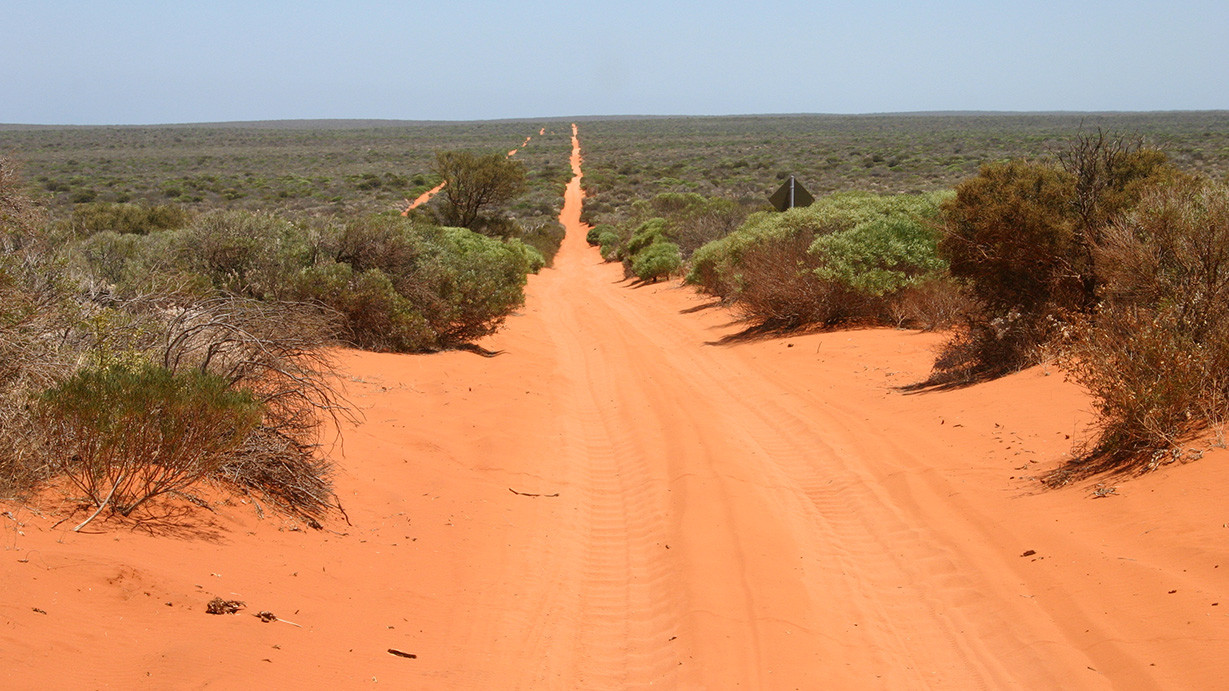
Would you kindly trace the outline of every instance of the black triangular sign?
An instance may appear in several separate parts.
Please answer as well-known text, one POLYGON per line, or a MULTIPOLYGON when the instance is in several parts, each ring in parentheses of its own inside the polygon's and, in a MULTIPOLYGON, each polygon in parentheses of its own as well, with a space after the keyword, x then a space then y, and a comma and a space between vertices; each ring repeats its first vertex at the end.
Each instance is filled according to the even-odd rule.
POLYGON ((769 199, 770 203, 779 211, 785 211, 790 208, 808 206, 814 202, 814 197, 791 175, 785 182, 769 199))

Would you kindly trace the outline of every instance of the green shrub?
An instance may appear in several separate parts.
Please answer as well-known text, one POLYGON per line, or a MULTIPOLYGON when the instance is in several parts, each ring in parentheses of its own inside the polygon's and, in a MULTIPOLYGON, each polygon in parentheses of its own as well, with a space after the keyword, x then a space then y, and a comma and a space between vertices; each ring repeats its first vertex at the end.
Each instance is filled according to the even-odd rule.
POLYGON ((522 229, 518 239, 522 242, 538 252, 543 261, 543 267, 552 266, 554 258, 558 252, 565 234, 563 226, 556 221, 553 220, 522 229))
POLYGON ((521 256, 528 273, 536 274, 546 266, 546 259, 536 248, 525 243, 519 239, 511 239, 504 242, 506 247, 513 252, 521 256))
POLYGON ((622 239, 616 232, 610 231, 604 231, 599 238, 600 253, 603 259, 607 261, 617 261, 621 259, 622 253, 622 239))
POLYGON ((131 234, 122 234, 111 231, 103 231, 92 235, 83 242, 79 247, 82 258, 90 269, 107 283, 116 284, 125 283, 133 279, 129 269, 134 266, 142 255, 142 242, 139 236, 131 234))
POLYGON ((1079 279, 1090 267, 1076 265, 1083 253, 1079 249, 1071 201, 1075 191, 1073 177, 1053 165, 1016 160, 983 166, 978 176, 958 185, 955 197, 943 206, 948 231, 939 247, 953 275, 968 282, 974 295, 997 316, 1015 310, 1032 318, 1048 316, 1077 305, 1082 285, 1079 279))
POLYGON ((511 312, 523 304, 526 279, 530 266, 526 255, 502 242, 462 228, 433 228, 427 236, 434 245, 433 262, 421 268, 418 277, 431 294, 423 313, 438 334, 442 347, 452 347, 491 334, 511 312))
POLYGON ((148 206, 135 204, 115 203, 92 203, 75 206, 68 223, 77 235, 89 235, 101 232, 144 235, 153 232, 184 227, 191 221, 192 215, 189 211, 181 207, 169 205, 148 206))
POLYGON ((592 246, 596 246, 601 244, 601 236, 606 233, 615 233, 616 229, 611 224, 600 224, 590 228, 587 232, 586 237, 587 243, 592 246))
POLYGON ((242 211, 219 211, 205 214, 197 218, 188 228, 176 232, 174 239, 174 255, 183 269, 206 276, 215 288, 227 293, 261 299, 274 299, 284 296, 293 276, 307 263, 310 250, 304 233, 291 224, 272 215, 242 211))
POLYGON ((929 228, 943 195, 904 195, 882 196, 859 193, 831 195, 809 206, 780 213, 753 213, 737 230, 694 251, 687 280, 709 293, 734 303, 749 316, 771 325, 788 328, 807 323, 833 324, 855 318, 891 319, 894 294, 908 286, 941 273, 944 263, 936 256, 934 232, 929 228))
POLYGON ((762 326, 777 329, 789 329, 812 323, 831 325, 860 314, 863 302, 857 294, 830 281, 823 280, 815 273, 816 259, 808 250, 813 240, 807 233, 791 237, 766 238, 744 248, 739 256, 735 307, 762 326))
MULTIPOLYGON (((446 184, 439 196, 443 202, 437 205, 442 223, 449 225, 474 229, 494 227, 500 208, 516 197, 527 191, 528 185, 524 164, 499 153, 478 156, 466 151, 437 151, 434 170, 446 184)), ((493 230, 490 235, 504 235, 493 230)))
POLYGON ((727 235, 736 229, 748 216, 748 208, 728 199, 717 197, 708 197, 695 193, 683 193, 668 192, 658 194, 646 202, 633 203, 633 214, 639 217, 659 217, 666 220, 668 239, 679 244, 682 257, 687 258, 702 245, 727 235))
POLYGON ((299 298, 316 301, 336 311, 342 319, 344 339, 361 348, 378 351, 408 352, 433 350, 439 346, 437 336, 423 316, 408 299, 398 293, 389 277, 381 269, 371 268, 356 274, 349 264, 333 262, 314 266, 304 270, 300 277, 299 298))
POLYGON ((655 282, 661 278, 666 278, 682 266, 682 258, 678 245, 670 242, 659 241, 650 245, 635 255, 632 265, 633 273, 643 281, 651 281, 655 282))
POLYGON ((397 216, 379 215, 367 215, 347 220, 338 226, 333 226, 325 230, 321 243, 323 253, 335 262, 349 265, 355 272, 360 273, 372 269, 378 269, 389 275, 398 275, 411 271, 426 251, 423 244, 413 233, 416 223, 397 216))
POLYGON ((946 264, 937 254, 937 234, 933 228, 915 218, 894 217, 876 219, 862 223, 849 230, 836 232, 816 238, 808 252, 819 257, 820 263, 814 272, 822 279, 836 282, 855 291, 876 297, 895 292, 905 287, 937 276, 946 270, 946 264))
POLYGON ((213 374, 229 384, 231 389, 250 391, 263 410, 260 423, 218 470, 217 477, 241 492, 258 492, 280 509, 313 523, 337 505, 331 482, 331 463, 319 453, 323 423, 331 417, 334 427, 354 420, 348 403, 340 393, 332 354, 337 330, 334 314, 304 303, 264 301, 224 296, 154 310, 163 320, 164 335, 154 352, 154 359, 175 372, 199 371, 213 374))
POLYGON ((666 228, 667 223, 664 218, 652 218, 642 223, 634 229, 623 250, 624 257, 629 260, 654 243, 665 242, 669 240, 666 228))
POLYGON ((130 368, 115 365, 101 370, 83 370, 41 395, 34 410, 52 449, 51 465, 70 479, 97 508, 107 507, 125 516, 152 498, 188 487, 217 470, 261 420, 262 408, 250 392, 231 390, 223 378, 195 371, 176 374, 161 367, 130 368))
POLYGON ((951 274, 965 282, 982 309, 937 363, 942 376, 992 376, 1035 363, 1061 333, 1063 325, 1096 310, 1101 275, 1094 254, 1104 228, 1118 216, 1128 211, 1149 188, 1179 182, 1183 176, 1167 163, 1164 153, 1100 134, 1078 136, 1071 148, 1059 156, 1060 165, 1016 160, 983 166, 978 175, 957 185, 956 196, 943 206, 947 232, 938 249, 949 262, 951 274))

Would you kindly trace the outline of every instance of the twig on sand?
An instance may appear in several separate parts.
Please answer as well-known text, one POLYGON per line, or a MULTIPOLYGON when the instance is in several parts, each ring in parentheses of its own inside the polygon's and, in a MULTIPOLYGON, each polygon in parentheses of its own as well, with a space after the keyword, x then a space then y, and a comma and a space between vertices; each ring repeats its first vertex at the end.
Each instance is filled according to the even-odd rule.
POLYGON ((387 651, 388 653, 393 655, 410 659, 416 659, 417 655, 416 654, 404 652, 390 647, 387 651))
POLYGON ((88 524, 101 513, 104 508, 109 504, 119 485, 125 479, 122 474, 115 482, 107 496, 99 505, 96 511, 83 521, 72 529, 73 532, 79 532, 88 524))
POLYGON ((267 623, 275 621, 288 624, 302 629, 302 626, 296 623, 281 618, 269 611, 262 611, 254 615, 255 616, 262 621, 267 623))
POLYGON ((514 494, 519 496, 538 497, 544 497, 549 498, 560 497, 558 492, 550 494, 544 494, 521 492, 511 488, 507 488, 514 494))

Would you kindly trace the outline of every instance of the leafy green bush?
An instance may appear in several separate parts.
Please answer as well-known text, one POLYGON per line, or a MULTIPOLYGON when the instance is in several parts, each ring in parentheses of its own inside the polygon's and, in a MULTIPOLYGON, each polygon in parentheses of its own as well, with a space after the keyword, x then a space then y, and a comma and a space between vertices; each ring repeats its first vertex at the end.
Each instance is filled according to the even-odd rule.
POLYGON ((739 256, 735 307, 762 326, 777 329, 789 329, 811 323, 830 325, 860 314, 863 302, 856 293, 833 282, 821 279, 815 272, 816 258, 807 251, 813 239, 808 233, 791 237, 766 237, 741 249, 739 256))
POLYGON ((499 209, 511 200, 527 191, 528 187, 525 168, 521 162, 497 153, 478 156, 466 151, 437 151, 434 170, 446 184, 439 196, 443 201, 438 206, 442 223, 481 231, 488 235, 499 236, 508 234, 501 231, 499 209))
POLYGON ((83 370, 44 393, 37 401, 35 413, 52 448, 51 464, 73 482, 99 510, 105 507, 126 516, 151 498, 186 488, 220 468, 229 452, 236 450, 261 419, 262 409, 250 392, 232 390, 221 377, 196 371, 177 374, 163 368, 148 366, 135 369, 117 366, 96 370, 83 370))
POLYGON ((857 292, 879 297, 925 280, 938 277, 948 266, 937 254, 937 232, 917 218, 899 217, 881 218, 861 223, 851 229, 817 237, 808 252, 819 257, 820 263, 814 272, 822 279, 837 282, 857 292))
POLYGON ((174 372, 199 371, 217 375, 233 389, 250 391, 264 412, 258 425, 218 470, 217 477, 241 492, 258 492, 280 509, 312 523, 338 505, 331 484, 332 464, 319 453, 322 424, 330 417, 336 426, 352 419, 350 407, 337 388, 336 367, 332 359, 336 330, 335 315, 303 303, 264 301, 224 296, 152 310, 162 319, 162 337, 151 354, 154 360, 174 372))
POLYGON ((333 262, 309 267, 300 276, 299 297, 326 305, 342 317, 344 339, 361 348, 378 351, 404 352, 434 350, 439 346, 437 336, 423 316, 407 298, 398 293, 392 282, 384 272, 377 268, 371 268, 356 274, 349 264, 333 262))
POLYGON ((652 218, 642 223, 633 230, 623 250, 624 256, 630 260, 654 243, 665 242, 669 239, 666 227, 668 222, 663 218, 652 218))
POLYGON ((596 246, 601 244, 601 236, 606 233, 612 233, 617 234, 615 227, 609 224, 600 224, 590 228, 587 232, 586 237, 587 243, 592 246, 596 246))
POLYGON ((734 303, 751 317, 776 326, 791 327, 811 322, 830 324, 854 318, 890 319, 896 294, 908 286, 934 278, 942 272, 943 263, 935 253, 936 236, 931 227, 943 195, 897 195, 839 194, 821 199, 809 207, 792 209, 784 213, 756 213, 731 234, 698 248, 692 255, 687 280, 709 293, 734 303))
POLYGON ((108 283, 119 284, 131 282, 134 278, 130 270, 136 266, 141 257, 143 248, 141 238, 134 234, 122 234, 111 231, 102 231, 92 235, 82 242, 78 249, 87 266, 99 277, 108 283))
POLYGON ((651 244, 635 255, 632 264, 632 269, 635 275, 641 280, 655 282, 661 278, 665 278, 680 268, 682 264, 682 258, 678 245, 670 242, 659 241, 651 244))
POLYGON ((523 303, 526 274, 541 269, 546 261, 536 249, 516 240, 501 241, 461 228, 442 228, 395 216, 366 217, 325 229, 318 248, 325 258, 297 273, 294 296, 328 305, 343 316, 346 339, 364 348, 398 351, 425 351, 451 347, 491 333, 509 313, 523 303))
POLYGON ((618 261, 622 255, 622 247, 623 239, 617 232, 611 231, 604 231, 599 237, 600 254, 605 261, 618 261))
POLYGON ((207 277, 215 288, 227 293, 261 299, 274 299, 282 296, 300 267, 307 263, 310 250, 304 233, 293 225, 272 215, 242 211, 219 211, 201 215, 186 229, 176 232, 173 241, 174 257, 184 269, 207 277))
POLYGON ((666 234, 669 240, 678 244, 683 257, 688 257, 697 249, 706 243, 727 235, 738 227, 748 216, 748 208, 732 200, 719 197, 708 197, 695 193, 666 192, 658 194, 646 202, 633 203, 633 213, 640 217, 660 217, 666 220, 666 234))
MULTIPOLYGON (((564 227, 555 220, 521 228, 520 235, 516 238, 537 252, 542 258, 542 267, 553 265, 554 256, 558 253, 565 234, 564 227)), ((537 269, 532 272, 536 273, 537 269)))
POLYGON ((528 273, 536 274, 547 265, 546 259, 538 249, 526 243, 519 239, 513 239, 504 241, 508 249, 521 256, 528 273))
POLYGON ((433 257, 435 261, 423 267, 419 274, 422 284, 430 293, 424 313, 432 327, 439 335, 441 347, 453 347, 492 333, 511 312, 523 304, 526 278, 530 265, 526 255, 502 242, 461 228, 437 228, 425 234, 434 246, 433 257))

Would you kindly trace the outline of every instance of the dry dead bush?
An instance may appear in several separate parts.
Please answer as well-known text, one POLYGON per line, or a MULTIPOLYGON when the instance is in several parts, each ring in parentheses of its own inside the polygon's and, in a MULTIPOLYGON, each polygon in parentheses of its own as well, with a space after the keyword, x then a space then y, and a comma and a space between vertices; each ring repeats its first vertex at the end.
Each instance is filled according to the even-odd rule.
POLYGON ((72 326, 77 317, 76 306, 63 286, 63 268, 56 263, 51 244, 39 230, 38 212, 21 191, 15 170, 7 160, 0 158, 0 418, 4 421, 0 428, 0 497, 23 497, 48 476, 50 472, 32 439, 32 427, 27 408, 31 395, 44 389, 74 366, 71 340, 72 326))
POLYGON ((893 322, 899 327, 914 327, 929 331, 941 330, 953 327, 974 310, 973 302, 964 289, 952 279, 943 277, 908 286, 890 296, 887 310, 893 322))
POLYGON ((812 235, 803 233, 793 237, 763 240, 743 252, 739 266, 740 289, 736 298, 738 308, 747 316, 761 323, 763 327, 789 329, 805 324, 831 325, 849 319, 866 316, 876 310, 878 301, 832 282, 819 278, 814 271, 816 260, 808 251, 813 239, 812 235))
POLYGON ((1185 182, 1149 192, 1134 211, 1105 228, 1093 254, 1103 281, 1101 310, 1079 322, 1067 366, 1074 379, 1089 389, 1100 415, 1099 432, 1079 461, 1056 472, 1050 479, 1054 485, 1096 472, 1149 470, 1164 459, 1180 456, 1182 444, 1197 432, 1225 422, 1229 385, 1229 184, 1185 182))
POLYGON ((295 303, 272 303, 225 297, 176 307, 169 320, 161 353, 161 365, 173 371, 193 369, 223 377, 234 389, 250 390, 265 410, 262 420, 221 467, 216 476, 238 489, 257 492, 279 508, 315 521, 339 505, 331 489, 332 464, 321 455, 323 425, 328 420, 336 424, 353 418, 353 413, 339 388, 329 348, 335 328, 332 315, 312 306, 295 303))

